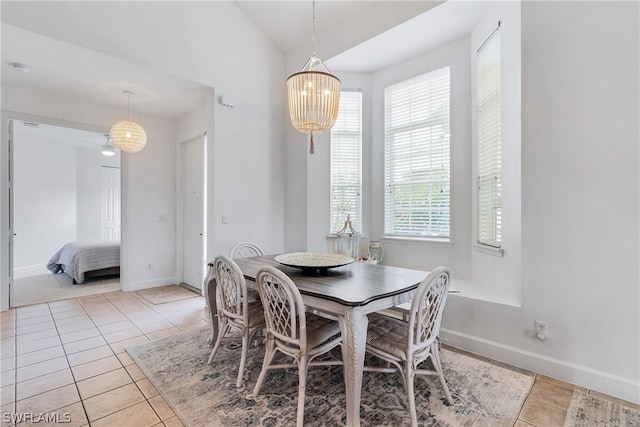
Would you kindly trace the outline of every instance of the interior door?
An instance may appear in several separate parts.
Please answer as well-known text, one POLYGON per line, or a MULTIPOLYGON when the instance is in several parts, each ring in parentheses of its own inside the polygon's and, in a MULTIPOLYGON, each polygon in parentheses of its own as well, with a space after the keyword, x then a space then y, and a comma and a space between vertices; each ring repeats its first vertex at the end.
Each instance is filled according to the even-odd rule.
POLYGON ((101 171, 102 175, 102 201, 101 228, 102 226, 101 236, 103 240, 120 240, 121 209, 120 206, 120 191, 121 186, 120 179, 120 168, 103 166, 101 171))
POLYGON ((13 271, 14 256, 13 252, 15 235, 14 233, 13 216, 13 138, 13 120, 9 120, 8 125, 8 238, 8 293, 9 300, 8 302, 10 308, 11 304, 11 296, 13 285, 14 276, 13 271))
POLYGON ((181 164, 182 178, 181 183, 182 205, 183 255, 183 282, 192 287, 202 290, 205 271, 205 252, 204 248, 205 236, 204 218, 205 200, 205 140, 202 136, 181 144, 181 164))

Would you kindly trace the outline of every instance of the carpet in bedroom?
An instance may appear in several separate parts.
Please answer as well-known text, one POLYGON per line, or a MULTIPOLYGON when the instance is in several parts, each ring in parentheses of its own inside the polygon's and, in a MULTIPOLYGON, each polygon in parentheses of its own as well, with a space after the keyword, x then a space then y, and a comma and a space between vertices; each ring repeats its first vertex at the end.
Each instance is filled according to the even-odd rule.
POLYGON ((56 274, 49 273, 15 279, 11 291, 11 299, 10 303, 12 307, 17 307, 74 298, 120 290, 121 286, 119 277, 110 277, 99 279, 88 279, 81 284, 72 285, 72 279, 67 275, 62 273, 56 274))

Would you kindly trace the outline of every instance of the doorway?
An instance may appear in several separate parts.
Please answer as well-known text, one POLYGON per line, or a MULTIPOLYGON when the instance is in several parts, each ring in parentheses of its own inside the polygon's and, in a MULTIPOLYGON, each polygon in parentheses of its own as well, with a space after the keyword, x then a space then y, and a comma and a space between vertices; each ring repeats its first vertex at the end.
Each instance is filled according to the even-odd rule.
POLYGON ((206 219, 207 193, 206 189, 207 173, 206 167, 207 149, 207 137, 206 133, 180 144, 180 200, 182 219, 182 283, 203 293, 203 282, 206 272, 206 244, 207 238, 206 219))
POLYGON ((46 268, 53 255, 69 242, 98 242, 109 239, 120 241, 120 154, 117 150, 113 156, 108 157, 102 154, 102 147, 109 144, 108 136, 102 133, 15 119, 10 122, 11 176, 12 247, 10 251, 13 279, 10 288, 10 306, 15 307, 102 293, 121 289, 118 275, 87 279, 80 284, 73 284, 73 278, 65 273, 54 274, 46 268), (108 225, 111 231, 105 232, 108 225))

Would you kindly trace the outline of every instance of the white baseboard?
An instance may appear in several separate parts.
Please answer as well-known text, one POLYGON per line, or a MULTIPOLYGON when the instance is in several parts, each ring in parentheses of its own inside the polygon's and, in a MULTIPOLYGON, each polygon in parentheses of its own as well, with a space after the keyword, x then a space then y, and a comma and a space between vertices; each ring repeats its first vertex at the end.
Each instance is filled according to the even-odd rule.
POLYGON ((17 279, 50 273, 47 269, 45 264, 38 264, 34 265, 19 267, 15 267, 13 271, 13 278, 17 279))
POLYGON ((635 380, 619 376, 584 366, 539 354, 443 328, 441 328, 441 336, 446 339, 446 344, 480 355, 548 376, 566 381, 573 384, 600 392, 634 403, 640 403, 640 382, 635 380))
POLYGON ((124 282, 122 289, 124 291, 135 291, 139 290, 170 285, 178 283, 176 276, 170 277, 160 278, 149 280, 144 281, 130 282, 129 286, 124 287, 124 282))

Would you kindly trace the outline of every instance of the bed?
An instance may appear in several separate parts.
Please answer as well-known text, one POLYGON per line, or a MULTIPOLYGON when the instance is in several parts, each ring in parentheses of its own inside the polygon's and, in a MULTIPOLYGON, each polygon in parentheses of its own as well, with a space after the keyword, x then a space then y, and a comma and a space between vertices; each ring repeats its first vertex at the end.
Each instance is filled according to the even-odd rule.
POLYGON ((73 279, 73 284, 79 284, 84 282, 86 277, 97 277, 109 275, 119 275, 120 269, 120 241, 100 241, 98 242, 71 242, 66 244, 53 255, 47 264, 48 270, 55 274, 61 272, 65 273, 73 279))

